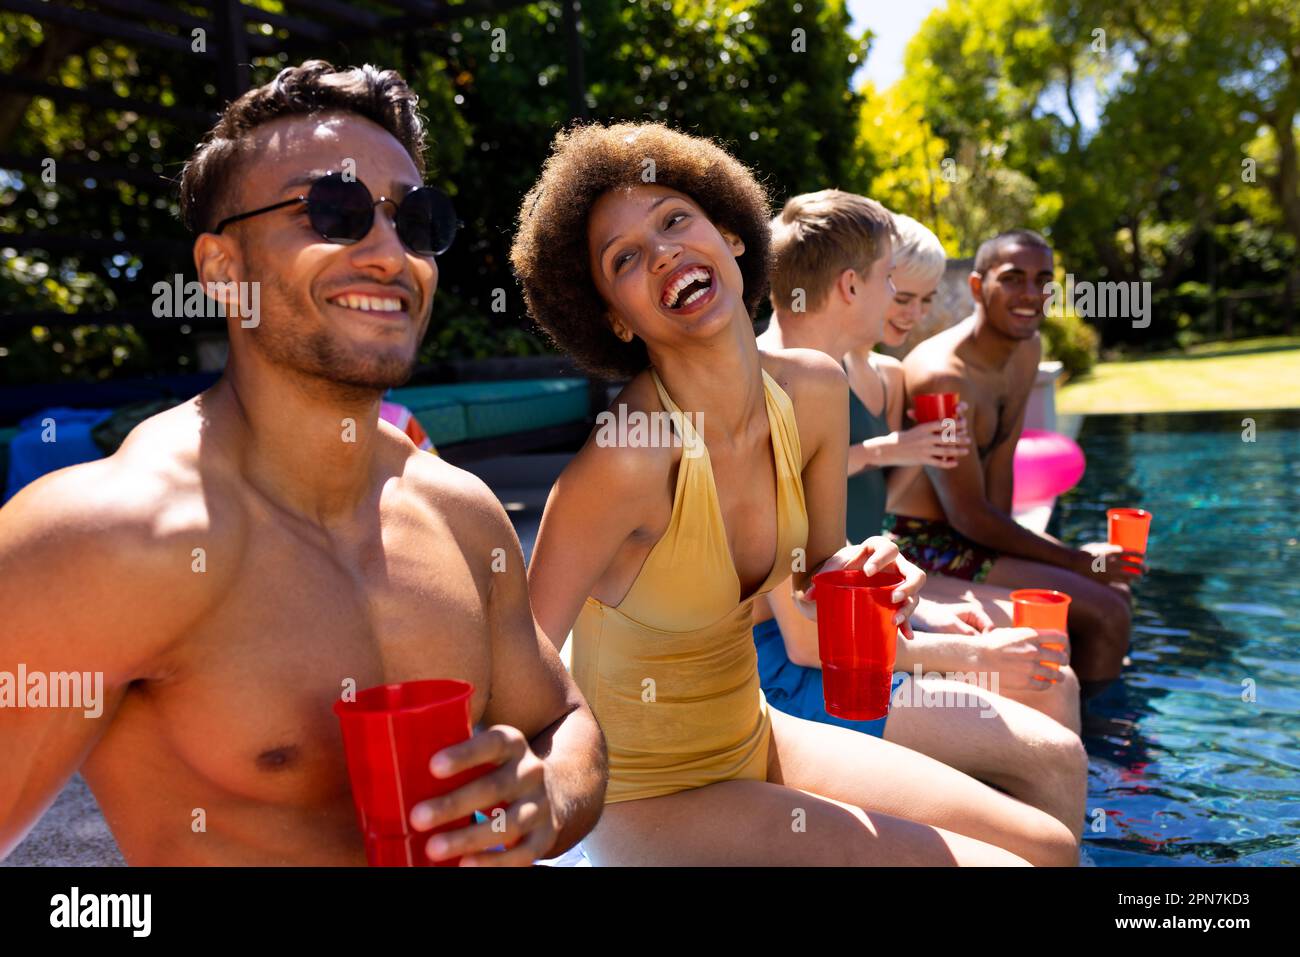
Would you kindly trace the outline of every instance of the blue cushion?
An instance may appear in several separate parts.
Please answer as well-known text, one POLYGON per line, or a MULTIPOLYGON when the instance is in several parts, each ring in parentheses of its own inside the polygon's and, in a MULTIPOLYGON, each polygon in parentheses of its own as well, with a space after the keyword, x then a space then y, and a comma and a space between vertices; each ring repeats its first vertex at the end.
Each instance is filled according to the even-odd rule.
POLYGON ((454 384, 449 386, 446 395, 458 399, 464 406, 469 439, 483 439, 585 420, 588 413, 589 403, 586 378, 555 378, 454 384))
POLYGON ((61 468, 102 458, 104 453, 94 441, 91 434, 93 428, 112 414, 112 409, 93 410, 65 408, 49 408, 21 421, 17 433, 10 439, 5 502, 26 485, 43 475, 61 468), (52 420, 52 441, 46 441, 46 419, 52 420))
POLYGON ((409 407, 436 445, 525 432, 571 422, 581 422, 587 417, 589 405, 586 378, 552 378, 445 384, 392 389, 391 400, 409 407))
POLYGON ((466 440, 468 434, 463 405, 456 399, 445 395, 446 385, 426 386, 391 389, 389 399, 410 409, 435 446, 440 446, 466 440))

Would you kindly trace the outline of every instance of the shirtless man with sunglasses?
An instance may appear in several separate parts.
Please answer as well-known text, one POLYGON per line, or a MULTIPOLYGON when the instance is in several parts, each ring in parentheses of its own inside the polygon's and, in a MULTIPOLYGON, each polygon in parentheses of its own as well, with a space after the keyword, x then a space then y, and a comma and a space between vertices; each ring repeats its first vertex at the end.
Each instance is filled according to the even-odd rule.
POLYGON ((591 712, 531 615, 521 548, 501 504, 479 480, 420 450, 377 415, 383 391, 408 379, 429 319, 439 271, 434 256, 448 247, 457 226, 448 198, 421 186, 424 142, 415 97, 396 73, 368 67, 343 71, 313 60, 233 102, 188 163, 180 187, 200 282, 260 284, 260 317, 229 316, 230 358, 221 381, 195 399, 141 423, 113 457, 50 474, 24 489, 0 514, 0 671, 102 673, 103 714, 49 707, 0 710, 0 858, 20 841, 75 771, 82 770, 129 864, 365 864, 334 704, 346 690, 427 677, 471 681, 474 737, 440 753, 439 777, 487 763, 497 770, 413 811, 412 828, 426 830, 484 808, 506 807, 505 833, 486 822, 439 835, 427 848, 434 860, 464 855, 463 864, 527 864, 570 848, 596 823, 605 789, 604 743, 591 712))

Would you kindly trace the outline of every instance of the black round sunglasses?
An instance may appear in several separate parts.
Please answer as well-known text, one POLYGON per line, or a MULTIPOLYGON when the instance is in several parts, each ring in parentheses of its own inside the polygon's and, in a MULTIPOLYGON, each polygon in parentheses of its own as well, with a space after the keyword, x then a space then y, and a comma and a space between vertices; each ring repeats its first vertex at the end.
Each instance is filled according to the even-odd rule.
POLYGON ((418 255, 442 255, 450 248, 458 228, 463 224, 457 218, 450 198, 437 188, 423 186, 414 188, 398 201, 384 196, 376 200, 360 180, 344 179, 340 173, 329 173, 314 181, 306 195, 225 218, 212 230, 219 235, 228 224, 296 204, 306 204, 311 227, 328 242, 350 244, 363 240, 373 226, 375 207, 388 202, 394 206, 396 232, 406 248, 418 255))

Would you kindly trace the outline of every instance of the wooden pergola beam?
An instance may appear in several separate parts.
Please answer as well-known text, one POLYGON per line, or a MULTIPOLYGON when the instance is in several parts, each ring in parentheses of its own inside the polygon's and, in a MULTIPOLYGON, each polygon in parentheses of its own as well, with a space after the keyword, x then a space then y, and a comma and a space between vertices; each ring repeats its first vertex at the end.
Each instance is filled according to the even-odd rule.
MULTIPOLYGON (((116 11, 132 19, 144 19, 165 22, 184 29, 211 28, 212 18, 177 11, 174 7, 156 0, 91 0, 96 4, 116 11)), ((268 24, 275 28, 285 30, 302 38, 323 42, 336 39, 336 34, 327 26, 305 19, 268 12, 244 3, 243 7, 244 21, 249 24, 268 24)), ((250 48, 260 53, 273 53, 279 49, 279 40, 256 31, 249 33, 250 48)))
POLYGON ((18 251, 43 250, 50 253, 79 255, 88 253, 106 255, 121 253, 165 256, 188 255, 190 243, 187 238, 166 239, 138 238, 119 240, 110 238, 33 232, 18 234, 0 234, 0 249, 11 248, 18 251))
POLYGON ((295 8, 307 9, 314 13, 344 21, 354 27, 359 27, 369 31, 374 31, 384 26, 385 16, 372 11, 359 9, 339 0, 286 0, 287 4, 295 8))
MULTIPOLYGON (((162 173, 143 168, 100 161, 93 162, 55 157, 38 157, 12 153, 0 153, 0 169, 6 169, 37 173, 43 172, 45 161, 51 158, 55 160, 56 168, 62 175, 78 179, 92 178, 97 181, 116 180, 151 187, 173 187, 173 180, 162 173)), ((7 234, 0 234, 0 240, 7 238, 7 234)))
POLYGON ((224 49, 224 55, 218 59, 218 89, 225 100, 234 100, 251 87, 251 72, 249 60, 249 39, 240 0, 212 0, 211 11, 220 46, 224 49))
POLYGON ((97 108, 130 111, 142 115, 156 116, 176 122, 208 126, 214 122, 218 114, 214 111, 210 112, 182 107, 166 106, 133 98, 120 96, 103 88, 93 87, 70 87, 53 83, 45 83, 18 76, 4 74, 0 76, 0 89, 8 89, 27 94, 57 100, 83 103, 97 108))
POLYGON ((162 33, 128 21, 85 10, 80 10, 54 3, 43 3, 36 0, 0 0, 0 9, 28 15, 40 20, 64 25, 102 36, 110 37, 145 46, 211 59, 218 55, 213 45, 202 52, 193 51, 190 37, 162 33))
POLYGON ((99 312, 68 313, 45 311, 0 314, 0 329, 16 328, 23 329, 36 325, 61 328, 85 325, 130 325, 151 329, 173 327, 178 333, 181 325, 189 325, 192 330, 224 327, 227 321, 222 317, 155 317, 151 312, 142 309, 99 312))

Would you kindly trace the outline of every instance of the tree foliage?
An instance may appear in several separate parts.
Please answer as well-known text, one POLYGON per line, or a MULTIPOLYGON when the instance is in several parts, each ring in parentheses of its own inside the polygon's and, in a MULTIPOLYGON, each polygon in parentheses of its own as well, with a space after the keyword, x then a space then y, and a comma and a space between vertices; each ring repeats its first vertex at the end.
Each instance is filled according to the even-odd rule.
MULTIPOLYGON (((759 171, 779 201, 793 193, 833 185, 865 189, 863 157, 855 150, 860 99, 850 79, 867 54, 868 37, 852 33, 844 0, 791 4, 786 0, 639 0, 583 4, 580 25, 586 87, 584 111, 593 120, 648 118, 714 137, 759 171)), ((334 45, 288 45, 280 55, 252 58, 253 83, 266 82, 284 65, 317 55, 341 65, 368 62, 400 68, 419 95, 430 129, 430 180, 451 191, 465 227, 445 259, 424 358, 538 351, 506 258, 518 202, 538 172, 553 133, 570 119, 566 51, 559 0, 545 0, 499 14, 456 18, 441 27, 402 35, 386 33, 334 45), (505 290, 505 312, 493 312, 498 290, 505 290)), ((12 116, 11 152, 65 162, 104 160, 151 174, 153 182, 90 181, 62 174, 50 185, 32 171, 0 175, 0 234, 26 230, 142 241, 118 255, 22 255, 0 265, 0 308, 10 311, 148 310, 153 283, 179 272, 193 279, 187 241, 176 218, 174 178, 204 126, 116 110, 0 94, 0 125, 12 116), (143 240, 176 239, 171 250, 146 249, 143 240)), ((166 105, 215 110, 220 106, 211 69, 183 55, 147 49, 5 13, 0 15, 0 67, 65 85, 92 85, 166 105)), ((45 381, 53 375, 100 378, 126 371, 194 367, 193 335, 177 330, 130 330, 126 337, 91 326, 81 338, 105 336, 106 349, 75 350, 70 328, 0 333, 0 380, 45 381)))
POLYGON ((996 230, 1024 224, 1047 231, 1074 273, 1101 281, 1148 281, 1162 305, 1159 324, 1141 334, 1121 324, 1102 330, 1109 338, 1174 336, 1197 321, 1182 309, 1177 293, 1193 274, 1220 285, 1224 263, 1256 262, 1255 282, 1296 282, 1294 252, 1300 233, 1296 123, 1300 108, 1300 7, 1280 0, 1184 0, 1163 4, 1117 0, 973 0, 950 4, 929 17, 908 48, 905 75, 892 95, 941 142, 943 155, 956 160, 957 183, 938 205, 940 235, 954 240, 960 253, 996 230))

